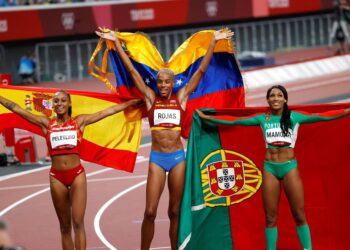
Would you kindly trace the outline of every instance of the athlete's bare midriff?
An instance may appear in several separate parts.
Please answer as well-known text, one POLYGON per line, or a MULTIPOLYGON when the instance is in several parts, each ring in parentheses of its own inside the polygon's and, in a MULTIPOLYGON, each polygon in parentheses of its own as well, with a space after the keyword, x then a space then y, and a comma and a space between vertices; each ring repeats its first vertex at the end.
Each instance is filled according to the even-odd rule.
POLYGON ((152 151, 163 152, 174 152, 182 149, 183 147, 181 140, 181 131, 177 131, 168 129, 163 129, 165 130, 153 130, 152 133, 152 151))
POLYGON ((56 155, 51 157, 52 161, 52 165, 55 169, 60 170, 66 170, 71 169, 81 164, 80 160, 80 156, 77 154, 65 154, 63 155, 56 155))
POLYGON ((266 150, 265 156, 265 160, 272 162, 285 162, 294 159, 294 149, 292 148, 270 148, 266 150))

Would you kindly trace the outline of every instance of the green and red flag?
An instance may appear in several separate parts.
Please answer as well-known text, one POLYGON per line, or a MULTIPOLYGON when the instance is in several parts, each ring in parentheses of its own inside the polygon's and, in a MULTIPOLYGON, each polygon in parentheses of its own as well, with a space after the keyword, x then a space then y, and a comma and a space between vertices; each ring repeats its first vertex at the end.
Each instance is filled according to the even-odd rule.
MULTIPOLYGON (((265 149, 265 144, 260 127, 229 126, 204 122, 194 113, 187 151, 187 165, 183 198, 181 206, 179 235, 178 242, 179 249, 221 249, 240 249, 244 250, 255 249, 265 249, 265 241, 264 236, 265 222, 261 194, 262 174, 265 149)), ((350 244, 347 226, 350 222, 348 210, 350 203, 347 197, 350 192, 349 179, 350 159, 348 155, 350 151, 350 115, 331 121, 300 125, 295 151, 298 167, 304 184, 306 216, 310 227, 313 245, 313 249, 346 249, 350 244)), ((282 193, 279 208, 278 233, 278 249, 300 249, 297 237, 295 224, 292 217, 286 197, 282 193)), ((244 117, 263 112, 267 112, 266 108, 247 108, 243 109, 205 109, 206 114, 222 118, 226 116, 235 116, 244 117)), ((344 104, 328 104, 295 106, 291 109, 313 113, 319 113, 332 110, 350 108, 350 103, 344 104)))

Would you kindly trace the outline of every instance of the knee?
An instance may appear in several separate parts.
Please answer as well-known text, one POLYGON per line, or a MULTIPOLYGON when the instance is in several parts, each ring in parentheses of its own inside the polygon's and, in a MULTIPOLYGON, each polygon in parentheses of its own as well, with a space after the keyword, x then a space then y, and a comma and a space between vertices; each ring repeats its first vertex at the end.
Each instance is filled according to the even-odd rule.
POLYGON ((153 223, 154 222, 157 215, 157 213, 155 209, 146 209, 144 215, 144 220, 146 220, 153 223))
POLYGON ((168 216, 170 220, 173 220, 178 218, 179 216, 180 210, 177 206, 177 208, 169 208, 168 212, 168 216))
POLYGON ((268 211, 270 212, 265 212, 266 227, 276 227, 277 225, 278 212, 276 211, 268 211))
POLYGON ((295 221, 296 224, 298 225, 302 225, 306 223, 306 221, 304 209, 305 208, 302 207, 292 210, 293 217, 295 221))
POLYGON ((71 234, 71 229, 72 227, 70 223, 62 224, 61 222, 60 227, 61 234, 71 234))
POLYGON ((84 230, 84 224, 83 220, 77 220, 73 219, 73 226, 74 232, 75 232, 79 231, 84 230))

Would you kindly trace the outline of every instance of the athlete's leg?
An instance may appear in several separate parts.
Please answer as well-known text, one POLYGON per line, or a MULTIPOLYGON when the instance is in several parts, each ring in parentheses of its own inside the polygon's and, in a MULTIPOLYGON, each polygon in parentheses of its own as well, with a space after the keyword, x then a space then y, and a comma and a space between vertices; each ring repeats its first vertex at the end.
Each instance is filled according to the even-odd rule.
POLYGON ((62 248, 64 250, 69 250, 74 249, 74 246, 71 234, 71 215, 69 195, 69 189, 62 183, 53 177, 50 176, 50 185, 51 195, 53 203, 60 225, 62 248))
POLYGON ((275 250, 277 241, 277 225, 278 211, 278 207, 280 196, 280 182, 275 176, 268 172, 269 171, 263 170, 262 194, 263 202, 265 215, 266 227, 265 233, 266 241, 266 250, 275 250))
POLYGON ((296 168, 292 170, 284 177, 284 188, 293 216, 295 221, 298 226, 303 225, 306 223, 304 208, 304 196, 303 185, 297 168, 296 168))
POLYGON ((169 234, 171 242, 171 249, 177 249, 177 241, 179 221, 180 206, 183 192, 184 181, 185 171, 185 161, 182 161, 175 167, 170 171, 168 177, 169 199, 168 215, 170 220, 170 227, 169 234))
POLYGON ((84 223, 84 218, 87 200, 87 188, 85 171, 76 177, 73 182, 71 186, 70 194, 72 207, 72 217, 73 227, 75 235, 75 250, 86 250, 86 237, 84 223))
POLYGON ((292 213, 297 227, 298 236, 301 244, 304 249, 311 249, 311 238, 305 215, 304 206, 304 194, 302 180, 301 180, 299 172, 297 168, 295 168, 288 173, 284 178, 284 187, 285 191, 290 207, 292 213))
POLYGON ((151 161, 149 164, 148 176, 147 180, 146 193, 146 206, 144 214, 144 218, 142 223, 141 234, 141 250, 147 250, 150 248, 151 242, 153 238, 154 232, 154 222, 156 217, 159 200, 164 188, 166 177, 166 172, 160 167, 151 161))

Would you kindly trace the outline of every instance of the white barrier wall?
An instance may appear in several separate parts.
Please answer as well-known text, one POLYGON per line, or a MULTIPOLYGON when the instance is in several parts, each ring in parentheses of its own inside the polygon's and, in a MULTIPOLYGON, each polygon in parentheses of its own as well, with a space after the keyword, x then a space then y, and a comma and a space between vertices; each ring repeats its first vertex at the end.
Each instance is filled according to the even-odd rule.
POLYGON ((345 71, 349 71, 350 75, 350 55, 346 54, 348 55, 336 56, 309 61, 298 63, 289 64, 281 66, 277 66, 266 68, 245 72, 243 74, 244 83, 246 88, 253 89, 272 85, 277 84, 284 84, 290 82, 331 74, 337 73, 345 71))

